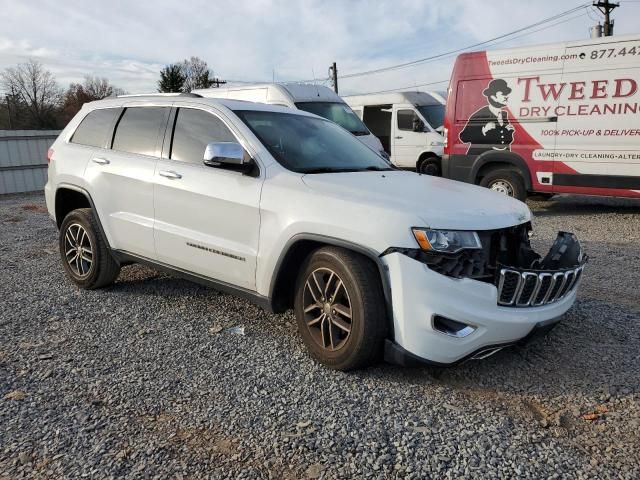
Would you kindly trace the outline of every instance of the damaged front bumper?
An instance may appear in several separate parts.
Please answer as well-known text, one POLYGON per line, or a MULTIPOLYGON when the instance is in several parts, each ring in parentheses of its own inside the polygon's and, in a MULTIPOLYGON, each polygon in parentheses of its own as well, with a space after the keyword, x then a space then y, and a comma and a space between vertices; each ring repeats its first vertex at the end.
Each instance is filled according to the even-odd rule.
POLYGON ((521 307, 540 306, 557 301, 564 297, 574 290, 579 284, 587 258, 583 253, 580 244, 575 235, 567 232, 560 232, 546 257, 542 259, 538 256, 533 259, 528 268, 500 265, 497 282, 498 290, 498 305, 521 307))
POLYGON ((573 304, 587 258, 574 234, 560 232, 549 253, 543 258, 531 250, 527 236, 513 235, 510 245, 492 231, 493 239, 500 244, 487 248, 483 259, 475 255, 473 268, 468 267, 469 255, 462 254, 456 265, 454 257, 438 262, 436 269, 428 264, 434 260, 412 252, 408 254, 400 249, 390 249, 381 256, 387 267, 391 289, 394 328, 393 341, 388 342, 386 348, 387 360, 406 364, 406 359, 419 360, 438 365, 451 365, 470 358, 484 358, 504 347, 518 342, 544 326, 554 325, 573 304), (500 251, 500 246, 514 249, 513 238, 523 238, 517 253, 506 254, 500 251), (476 278, 465 276, 465 272, 473 272, 476 278), (455 273, 447 275, 443 271, 455 273))

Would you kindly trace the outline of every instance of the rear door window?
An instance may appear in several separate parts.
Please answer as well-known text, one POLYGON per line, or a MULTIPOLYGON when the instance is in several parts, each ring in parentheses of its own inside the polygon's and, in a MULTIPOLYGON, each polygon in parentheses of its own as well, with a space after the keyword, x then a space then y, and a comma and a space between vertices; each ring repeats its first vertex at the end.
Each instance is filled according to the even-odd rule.
POLYGON ((204 153, 208 143, 213 142, 235 142, 237 141, 232 133, 225 125, 222 121, 212 114, 202 110, 190 108, 180 108, 177 113, 176 117, 172 144, 170 156, 171 159, 200 164, 203 162, 204 153))
POLYGON ((107 108, 94 110, 87 115, 85 117, 75 131, 70 141, 72 143, 95 147, 104 148, 115 116, 119 109, 115 108, 107 108))
POLYGON ((151 156, 159 156, 159 140, 164 131, 170 107, 128 107, 124 112, 116 128, 114 136, 112 148, 115 150, 151 156))

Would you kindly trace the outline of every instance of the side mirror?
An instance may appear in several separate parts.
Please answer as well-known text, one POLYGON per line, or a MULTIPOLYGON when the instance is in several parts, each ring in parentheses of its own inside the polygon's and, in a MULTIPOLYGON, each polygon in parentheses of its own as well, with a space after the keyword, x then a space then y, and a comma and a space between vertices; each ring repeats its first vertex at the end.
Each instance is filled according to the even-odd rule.
POLYGON ((246 163, 245 160, 245 152, 243 147, 239 143, 231 142, 212 142, 207 144, 204 154, 203 163, 208 166, 232 165, 241 166, 246 163))

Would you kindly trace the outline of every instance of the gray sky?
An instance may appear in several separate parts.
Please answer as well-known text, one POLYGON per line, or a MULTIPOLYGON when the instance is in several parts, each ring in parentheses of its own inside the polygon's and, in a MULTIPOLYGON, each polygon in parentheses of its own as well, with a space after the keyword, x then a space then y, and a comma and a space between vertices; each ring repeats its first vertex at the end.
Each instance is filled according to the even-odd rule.
MULTIPOLYGON (((153 0, 0 0, 3 22, 0 31, 0 70, 33 57, 53 72, 62 86, 81 81, 84 75, 105 76, 114 84, 131 92, 155 91, 160 69, 165 65, 192 56, 200 56, 223 79, 268 81, 303 80, 326 77, 329 64, 337 60, 339 74, 358 72, 426 57, 477 43, 517 29, 586 3, 566 0, 451 0, 440 2, 417 0, 209 0, 177 1, 153 0)), ((416 85, 448 79, 455 55, 440 60, 390 72, 341 80, 339 84, 342 94, 367 92, 416 85)), ((590 7, 545 25, 545 29, 489 46, 496 48, 588 38, 588 28, 603 17, 590 7)), ((614 12, 616 35, 638 33, 640 22, 640 0, 621 0, 621 7, 614 12)), ((444 82, 424 89, 442 90, 447 86, 444 82)))

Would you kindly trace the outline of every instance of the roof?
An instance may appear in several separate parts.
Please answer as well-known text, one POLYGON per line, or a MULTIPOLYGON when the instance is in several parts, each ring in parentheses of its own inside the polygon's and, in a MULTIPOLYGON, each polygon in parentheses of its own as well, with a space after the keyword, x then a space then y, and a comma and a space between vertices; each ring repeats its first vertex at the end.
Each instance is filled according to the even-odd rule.
POLYGON ((297 114, 306 114, 306 112, 281 106, 230 99, 193 96, 170 96, 148 94, 150 95, 136 95, 124 97, 112 97, 87 103, 84 105, 90 108, 119 107, 129 105, 155 105, 153 104, 168 105, 172 104, 177 105, 183 104, 188 105, 200 104, 225 107, 231 110, 247 110, 283 112, 297 114))
POLYGON ((419 91, 407 91, 401 92, 378 94, 372 94, 345 96, 344 99, 350 106, 375 105, 393 104, 408 103, 414 105, 438 105, 442 103, 428 93, 419 91))
POLYGON ((276 90, 286 97, 290 97, 294 102, 317 101, 324 101, 345 103, 341 97, 337 95, 334 91, 324 86, 305 83, 288 83, 284 84, 278 83, 257 83, 259 84, 244 85, 232 87, 213 88, 192 90, 192 93, 204 96, 214 93, 218 96, 225 93, 232 92, 261 89, 269 89, 276 90))

